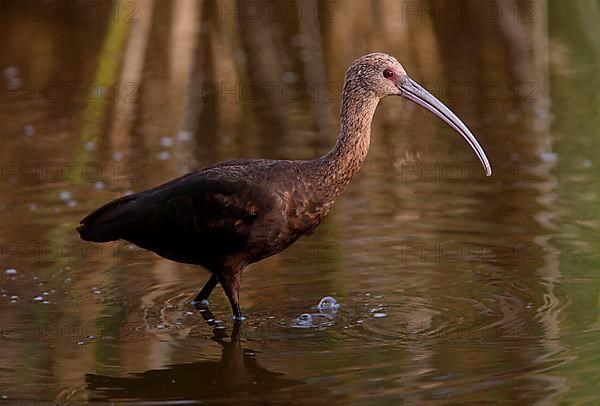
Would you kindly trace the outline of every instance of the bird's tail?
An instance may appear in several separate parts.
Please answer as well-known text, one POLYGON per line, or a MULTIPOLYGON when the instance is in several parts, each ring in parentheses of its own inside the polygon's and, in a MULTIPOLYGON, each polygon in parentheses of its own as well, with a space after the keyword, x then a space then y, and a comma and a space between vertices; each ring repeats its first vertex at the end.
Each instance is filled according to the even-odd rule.
POLYGON ((108 203, 94 211, 82 220, 77 230, 83 240, 97 242, 107 242, 116 240, 124 237, 135 229, 143 213, 140 212, 139 207, 134 195, 128 195, 115 200, 108 203))

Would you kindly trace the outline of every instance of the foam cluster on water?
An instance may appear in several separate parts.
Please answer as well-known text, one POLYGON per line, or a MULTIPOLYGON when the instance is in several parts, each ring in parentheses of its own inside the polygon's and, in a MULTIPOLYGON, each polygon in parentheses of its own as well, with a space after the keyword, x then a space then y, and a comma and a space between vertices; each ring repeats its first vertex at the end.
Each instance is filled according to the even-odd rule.
POLYGON ((326 296, 320 300, 316 307, 319 312, 317 313, 304 313, 291 322, 289 326, 296 328, 317 328, 328 327, 334 325, 335 317, 336 313, 340 306, 334 298, 330 296, 326 296))

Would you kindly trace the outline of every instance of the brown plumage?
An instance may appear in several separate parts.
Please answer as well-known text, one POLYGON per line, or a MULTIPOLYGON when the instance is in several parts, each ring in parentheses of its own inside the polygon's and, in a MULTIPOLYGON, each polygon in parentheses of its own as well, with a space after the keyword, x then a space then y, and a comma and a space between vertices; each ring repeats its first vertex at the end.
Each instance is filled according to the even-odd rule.
POLYGON ((195 302, 205 302, 217 283, 221 284, 230 301, 235 319, 242 320, 239 304, 240 276, 246 266, 282 251, 301 236, 312 233, 328 212, 337 198, 363 164, 369 148, 371 122, 379 100, 386 95, 400 95, 430 110, 461 134, 478 155, 488 175, 492 171, 483 151, 473 136, 460 120, 436 99, 410 79, 396 59, 386 54, 374 53, 362 57, 353 62, 346 74, 343 93, 340 132, 336 145, 328 154, 313 160, 234 160, 211 165, 149 190, 119 198, 101 207, 82 220, 78 230, 84 240, 102 242, 124 239, 174 261, 204 266, 213 274, 196 297, 195 302))

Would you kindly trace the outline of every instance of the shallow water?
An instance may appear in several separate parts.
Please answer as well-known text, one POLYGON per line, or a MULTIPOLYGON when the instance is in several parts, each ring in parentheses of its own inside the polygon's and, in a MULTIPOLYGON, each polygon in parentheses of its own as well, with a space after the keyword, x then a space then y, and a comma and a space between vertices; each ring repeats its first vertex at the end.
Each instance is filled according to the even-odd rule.
POLYGON ((0 396, 7 401, 114 401, 149 402, 371 404, 599 404, 600 292, 598 221, 600 145, 600 53, 597 2, 521 2, 513 26, 477 7, 468 14, 454 14, 462 2, 355 2, 285 3, 305 16, 299 21, 278 9, 253 20, 246 9, 236 18, 220 9, 200 9, 197 2, 88 2, 109 11, 93 19, 72 2, 51 19, 42 1, 2 7, 0 33, 11 40, 0 52, 3 86, 0 107, 0 191, 0 315, 1 331, 0 396), (237 157, 308 158, 322 154, 334 143, 339 94, 345 66, 356 56, 378 49, 397 55, 410 74, 446 102, 468 124, 487 150, 496 174, 486 179, 466 145, 432 116, 395 97, 384 100, 377 111, 369 159, 317 231, 280 254, 250 267, 244 274, 240 301, 248 320, 234 327, 225 296, 217 289, 211 298, 210 312, 197 310, 189 303, 208 277, 204 270, 164 260, 124 242, 96 245, 80 241, 74 229, 84 215, 111 198, 150 187, 210 162, 237 157), (318 309, 319 300, 330 295, 339 303, 338 309, 318 309))

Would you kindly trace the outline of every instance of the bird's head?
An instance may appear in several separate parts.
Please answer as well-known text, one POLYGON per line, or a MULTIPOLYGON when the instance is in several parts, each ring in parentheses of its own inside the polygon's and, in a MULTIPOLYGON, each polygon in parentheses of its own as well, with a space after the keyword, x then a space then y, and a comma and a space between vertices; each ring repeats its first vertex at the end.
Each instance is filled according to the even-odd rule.
POLYGON ((345 91, 355 90, 361 93, 367 93, 379 98, 387 96, 401 96, 415 103, 431 112, 460 134, 473 150, 477 156, 484 168, 486 176, 490 176, 492 172, 490 163, 483 149, 474 136, 466 126, 454 113, 435 97, 408 76, 401 64, 393 57, 384 53, 371 53, 355 60, 346 74, 345 91))

